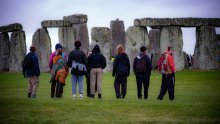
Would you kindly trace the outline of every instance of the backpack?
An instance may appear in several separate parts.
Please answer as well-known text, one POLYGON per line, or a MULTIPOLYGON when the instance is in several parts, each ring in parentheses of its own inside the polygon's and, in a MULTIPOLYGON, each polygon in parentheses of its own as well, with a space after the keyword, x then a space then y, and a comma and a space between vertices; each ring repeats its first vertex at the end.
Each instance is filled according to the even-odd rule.
POLYGON ((28 56, 27 54, 22 62, 22 67, 24 78, 26 78, 26 71, 33 68, 33 63, 32 56, 28 54, 28 56))
POLYGON ((144 59, 145 58, 138 59, 137 57, 136 61, 135 70, 136 73, 146 73, 147 71, 146 67, 146 63, 144 59))

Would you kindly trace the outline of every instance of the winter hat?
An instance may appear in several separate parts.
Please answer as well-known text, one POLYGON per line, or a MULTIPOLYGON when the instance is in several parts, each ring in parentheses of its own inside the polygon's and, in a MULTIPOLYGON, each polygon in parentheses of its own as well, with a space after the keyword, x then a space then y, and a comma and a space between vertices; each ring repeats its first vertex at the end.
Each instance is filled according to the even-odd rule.
POLYGON ((76 48, 79 48, 81 46, 81 42, 79 41, 75 41, 74 45, 75 45, 76 48))
POLYGON ((116 46, 117 52, 118 54, 126 52, 124 50, 124 49, 123 45, 119 44, 118 46, 117 44, 117 48, 116 46))
POLYGON ((62 45, 58 43, 55 45, 55 50, 58 50, 59 48, 62 49, 62 45))

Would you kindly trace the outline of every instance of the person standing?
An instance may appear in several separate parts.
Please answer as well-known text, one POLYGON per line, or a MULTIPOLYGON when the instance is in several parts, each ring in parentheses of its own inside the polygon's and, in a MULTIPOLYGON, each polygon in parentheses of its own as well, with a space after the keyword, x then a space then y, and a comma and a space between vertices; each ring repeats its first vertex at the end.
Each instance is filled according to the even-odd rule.
POLYGON ((100 99, 103 97, 101 96, 102 90, 102 78, 103 70, 106 66, 106 60, 104 56, 100 53, 100 49, 98 45, 95 45, 92 51, 92 53, 88 58, 88 65, 91 70, 90 75, 90 84, 91 98, 94 98, 95 94, 95 87, 97 84, 97 88, 98 98, 100 99))
POLYGON ((143 45, 140 49, 141 52, 140 52, 134 60, 133 67, 134 72, 136 77, 137 87, 137 95, 139 99, 142 99, 142 83, 144 87, 144 99, 147 99, 148 97, 148 90, 150 78, 152 67, 152 65, 150 59, 146 53, 146 47, 144 46, 143 45))
POLYGON ((80 50, 81 44, 81 42, 79 41, 75 41, 74 46, 75 44, 75 49, 70 52, 68 58, 68 66, 73 69, 71 71, 72 76, 71 81, 72 79, 72 95, 74 100, 76 97, 76 88, 78 82, 79 88, 79 95, 80 93, 79 98, 82 99, 83 97, 83 75, 87 74, 86 73, 86 66, 85 66, 87 63, 86 54, 82 51, 80 50))
MULTIPOLYGON (((89 67, 88 62, 86 66, 87 68, 87 72, 85 76, 86 77, 87 89, 87 97, 91 98, 89 97, 91 97, 90 88, 90 75, 91 69, 89 67)), ((87 54, 87 60, 88 58, 88 57, 92 52, 89 51, 87 54)))
POLYGON ((120 44, 118 45, 117 45, 116 49, 118 54, 116 55, 115 60, 113 67, 113 71, 112 74, 113 78, 115 76, 114 86, 115 90, 116 98, 118 99, 122 98, 124 99, 126 95, 127 89, 127 77, 129 76, 130 72, 130 64, 129 59, 126 53, 125 52, 124 47, 120 44), (120 90, 121 88, 121 92, 120 90))
POLYGON ((158 69, 162 75, 162 82, 160 92, 157 98, 159 100, 163 100, 163 97, 166 93, 168 90, 169 98, 171 101, 174 100, 175 96, 174 95, 175 77, 175 65, 172 51, 172 47, 168 47, 167 49, 160 58, 158 62, 158 69))
POLYGON ((39 80, 40 72, 39 66, 38 59, 35 53, 36 49, 37 48, 33 45, 31 46, 30 47, 30 52, 26 55, 24 60, 23 65, 24 72, 26 77, 28 77, 28 98, 36 98, 37 88, 39 84, 39 80))
MULTIPOLYGON (((54 63, 53 65, 53 58, 57 55, 58 51, 58 49, 63 49, 61 44, 59 43, 58 42, 55 46, 55 51, 50 55, 49 64, 48 63, 50 70, 50 72, 52 76, 50 81, 51 85, 51 98, 54 98, 56 95, 56 88, 57 84, 55 80, 54 81, 55 75, 55 71, 53 67, 54 63)), ((63 51, 62 53, 62 57, 66 60, 67 60, 67 57, 65 53, 63 51)))
POLYGON ((56 83, 56 87, 55 96, 57 98, 61 98, 63 93, 63 86, 65 86, 65 80, 68 74, 69 70, 68 71, 67 61, 65 57, 63 56, 62 52, 62 48, 58 48, 60 49, 57 49, 56 55, 57 56, 53 57, 53 65, 54 75, 53 73, 54 81, 52 81, 56 83))

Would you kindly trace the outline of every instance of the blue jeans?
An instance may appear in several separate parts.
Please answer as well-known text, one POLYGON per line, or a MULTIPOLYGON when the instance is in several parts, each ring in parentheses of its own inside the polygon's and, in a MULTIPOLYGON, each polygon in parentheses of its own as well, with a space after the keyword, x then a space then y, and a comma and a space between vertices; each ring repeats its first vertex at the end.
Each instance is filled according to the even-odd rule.
POLYGON ((82 94, 83 94, 83 76, 79 76, 72 74, 72 95, 75 94, 76 94, 76 89, 77 83, 78 81, 79 89, 79 93, 82 94))

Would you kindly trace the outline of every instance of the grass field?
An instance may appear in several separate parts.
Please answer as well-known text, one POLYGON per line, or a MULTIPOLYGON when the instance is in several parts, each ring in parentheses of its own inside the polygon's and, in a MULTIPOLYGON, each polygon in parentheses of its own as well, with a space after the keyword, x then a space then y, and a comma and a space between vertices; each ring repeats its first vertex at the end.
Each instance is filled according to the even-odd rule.
MULTIPOLYGON (((128 79, 127 95, 125 99, 117 100, 115 96, 113 84, 114 80, 110 73, 105 73, 103 77, 103 87, 102 100, 95 99, 91 99, 84 97, 84 99, 77 99, 73 100, 71 96, 71 87, 70 74, 68 77, 64 91, 64 97, 60 99, 50 99, 50 85, 48 82, 50 78, 50 74, 46 73, 42 73, 40 77, 40 85, 39 85, 36 99, 27 99, 27 81, 23 77, 21 73, 0 73, 0 124, 4 123, 8 124, 15 123, 72 123, 220 123, 220 71, 183 71, 176 74, 175 97, 177 98, 173 101, 169 101, 167 94, 162 102, 155 99, 158 95, 161 83, 161 75, 157 72, 152 72, 149 90, 149 96, 147 100, 141 99, 142 100, 137 99, 135 77, 132 73, 128 79)), ((84 95, 86 97, 86 86, 84 82, 84 95)))

